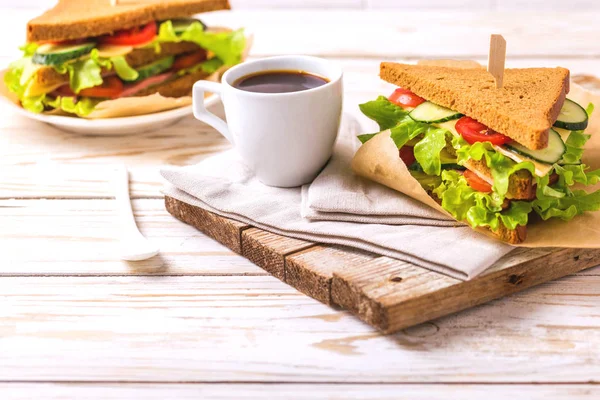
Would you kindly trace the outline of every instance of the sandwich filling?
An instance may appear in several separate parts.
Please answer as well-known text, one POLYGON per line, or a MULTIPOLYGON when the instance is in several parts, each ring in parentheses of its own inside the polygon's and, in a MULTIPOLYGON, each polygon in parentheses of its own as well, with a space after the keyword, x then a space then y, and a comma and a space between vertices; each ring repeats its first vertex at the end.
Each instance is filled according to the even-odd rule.
MULTIPOLYGON (((600 191, 589 193, 581 189, 574 189, 574 185, 594 185, 600 181, 600 170, 592 171, 581 162, 585 144, 591 136, 584 133, 594 106, 590 103, 585 109, 567 98, 556 122, 550 131, 548 146, 540 150, 532 150, 497 132, 469 117, 427 101, 408 90, 399 88, 388 98, 381 96, 360 106, 361 111, 378 124, 381 131, 390 130, 390 136, 399 150, 399 156, 415 179, 457 220, 467 222, 472 228, 486 228, 494 232, 517 229, 526 226, 532 212, 544 220, 559 218, 567 221, 587 211, 600 210, 600 191)), ((363 144, 378 133, 359 135, 359 139, 363 144)), ((514 243, 525 239, 520 237, 514 243)))
POLYGON ((4 77, 5 83, 11 92, 15 93, 24 108, 35 113, 56 110, 80 116, 89 115, 98 103, 105 100, 134 96, 142 96, 158 92, 167 97, 180 97, 189 94, 194 81, 207 77, 223 66, 231 66, 241 62, 246 40, 243 30, 229 31, 221 29, 209 29, 199 20, 188 18, 149 23, 140 27, 118 31, 111 34, 86 39, 57 42, 31 42, 21 47, 23 57, 10 65, 4 77))

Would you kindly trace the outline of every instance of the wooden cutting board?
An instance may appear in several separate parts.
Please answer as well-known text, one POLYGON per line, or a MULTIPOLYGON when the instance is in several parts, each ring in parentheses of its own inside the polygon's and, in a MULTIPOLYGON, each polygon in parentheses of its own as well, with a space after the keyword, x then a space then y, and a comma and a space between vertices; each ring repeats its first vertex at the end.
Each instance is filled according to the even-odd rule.
POLYGON ((391 333, 407 327, 478 305, 550 280, 556 279, 600 264, 600 249, 560 249, 554 248, 532 249, 518 248, 500 260, 483 274, 469 281, 463 281, 398 260, 366 252, 338 246, 324 245, 278 235, 229 219, 219 216, 166 196, 166 208, 176 218, 193 226, 256 264, 269 273, 302 292, 324 303, 348 310, 370 325, 386 333, 391 333))

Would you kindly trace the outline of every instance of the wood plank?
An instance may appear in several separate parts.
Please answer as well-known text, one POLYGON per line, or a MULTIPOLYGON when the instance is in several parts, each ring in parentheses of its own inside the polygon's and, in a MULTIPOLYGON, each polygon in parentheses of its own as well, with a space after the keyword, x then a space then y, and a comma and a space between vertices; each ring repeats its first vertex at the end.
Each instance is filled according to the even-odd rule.
POLYGON ((302 240, 281 236, 255 228, 251 228, 242 231, 242 255, 268 272, 282 281, 286 281, 286 273, 285 262, 286 256, 314 246, 314 243, 302 240))
MULTIPOLYGON (((285 282, 304 293, 326 304, 337 305, 351 311, 364 321, 385 333, 389 333, 478 305, 550 280, 559 278, 600 264, 600 249, 517 249, 514 253, 506 256, 482 275, 469 281, 462 281, 401 261, 348 248, 326 245, 310 247, 296 252, 290 251, 284 262, 280 259, 279 268, 272 268, 279 278, 283 274, 285 282)), ((277 235, 263 233, 256 228, 252 233, 249 253, 258 265, 272 265, 273 251, 264 252, 263 247, 274 248, 273 243, 280 242, 285 251, 289 250, 285 239, 277 235), (262 238, 266 238, 268 243, 259 246, 262 238)), ((192 225, 203 231, 211 233, 213 225, 210 213, 168 197, 166 202, 174 207, 184 207, 192 213, 210 214, 206 217, 189 219, 192 225)), ((237 240, 238 231, 217 230, 216 234, 222 236, 218 241, 237 240)), ((176 217, 186 221, 185 217, 172 213, 176 217)))
POLYGON ((403 398, 414 400, 445 400, 449 398, 465 400, 497 400, 509 398, 526 398, 530 400, 589 399, 597 399, 600 395, 600 386, 591 384, 544 385, 525 384, 511 385, 492 384, 482 385, 464 384, 460 385, 438 384, 320 384, 226 384, 172 384, 60 383, 0 383, 0 390, 4 396, 4 400, 29 400, 33 397, 49 400, 69 399, 128 400, 139 398, 150 400, 177 399, 181 400, 201 398, 205 400, 235 399, 242 400, 262 400, 266 398, 277 400, 296 400, 321 398, 334 399, 344 396, 357 400, 396 400, 401 392, 403 398))
POLYGON ((286 259, 286 278, 285 282, 302 292, 326 304, 335 305, 331 298, 331 283, 334 270, 342 270, 349 267, 358 268, 361 264, 378 256, 374 254, 350 248, 338 246, 316 246, 306 250, 290 255, 286 259))
POLYGON ((176 200, 167 196, 165 199, 165 205, 168 212, 180 220, 195 227, 201 231, 237 253, 242 255, 242 242, 241 237, 242 231, 250 227, 248 224, 241 223, 237 221, 221 217, 201 209, 176 200))
POLYGON ((189 226, 175 219, 166 211, 163 199, 153 200, 133 200, 134 211, 137 223, 144 235, 159 245, 161 251, 159 255, 148 260, 136 262, 126 262, 119 259, 117 242, 119 225, 113 200, 0 200, 0 246, 2 257, 0 264, 0 275, 118 275, 247 274, 265 275, 263 271, 247 260, 189 226))
POLYGON ((131 276, 123 277, 0 277, 1 306, 0 333, 0 380, 136 382, 366 382, 390 383, 413 382, 545 382, 588 383, 600 377, 600 353, 596 350, 600 339, 600 316, 597 311, 600 292, 600 277, 568 277, 501 300, 384 337, 348 313, 337 311, 307 297, 271 276, 204 276, 186 277, 131 276))
POLYGON ((360 268, 335 271, 332 286, 332 297, 335 302, 354 312, 366 322, 385 332, 392 332, 445 315, 472 307, 479 304, 600 264, 600 250, 580 249, 522 249, 515 255, 507 255, 488 271, 469 281, 463 282, 396 260, 383 257, 361 265, 360 268))

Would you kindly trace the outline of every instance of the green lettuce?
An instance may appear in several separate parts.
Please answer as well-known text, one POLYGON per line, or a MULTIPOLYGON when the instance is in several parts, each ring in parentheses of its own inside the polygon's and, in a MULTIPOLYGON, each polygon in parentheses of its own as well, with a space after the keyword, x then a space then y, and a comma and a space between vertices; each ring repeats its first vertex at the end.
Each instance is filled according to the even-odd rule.
POLYGON ((584 134, 584 131, 578 130, 580 131, 572 131, 569 135, 565 143, 566 150, 559 164, 576 164, 580 163, 583 153, 586 142, 590 139, 591 135, 584 134))
POLYGON ((85 116, 91 113, 94 109, 97 104, 102 100, 85 97, 79 97, 76 102, 74 97, 58 97, 57 98, 50 100, 45 101, 45 104, 56 109, 60 109, 68 113, 75 114, 79 116, 85 116))
POLYGON ((554 165, 554 171, 559 177, 558 182, 549 187, 549 175, 542 177, 536 177, 537 188, 536 189, 536 198, 533 202, 534 210, 545 220, 553 217, 557 217, 567 221, 578 215, 582 214, 587 211, 596 211, 600 210, 600 191, 589 193, 583 190, 571 190, 570 186, 577 183, 585 185, 594 185, 600 182, 600 170, 591 171, 587 171, 587 167, 583 164, 577 165, 554 165))
POLYGON ((205 61, 191 67, 182 69, 177 72, 177 75, 180 76, 189 74, 194 73, 201 70, 206 73, 211 74, 215 72, 225 64, 218 58, 215 57, 205 61))
POLYGON ((375 100, 359 105, 361 112, 366 116, 374 121, 379 125, 380 131, 386 130, 396 126, 399 122, 404 120, 408 116, 408 112, 390 101, 385 96, 380 96, 375 100))
POLYGON ((85 116, 91 113, 95 107, 101 100, 84 97, 77 98, 71 97, 62 97, 50 98, 44 94, 39 96, 26 97, 21 100, 21 106, 31 112, 40 113, 48 107, 65 111, 65 112, 75 114, 79 116, 85 116))
POLYGON ((182 32, 178 34, 174 29, 171 21, 165 21, 160 25, 156 43, 167 42, 176 42, 187 41, 195 43, 201 47, 213 53, 226 65, 231 66, 240 63, 242 59, 243 52, 246 46, 246 39, 243 28, 232 32, 206 32, 200 22, 195 22, 191 24, 182 32))
POLYGON ((513 201, 507 210, 501 209, 505 199, 495 192, 487 193, 480 192, 471 188, 462 174, 453 170, 443 170, 441 174, 442 183, 432 191, 441 201, 442 207, 446 210, 455 218, 460 221, 466 221, 473 227, 488 227, 493 230, 497 230, 501 223, 509 229, 514 229, 520 225, 526 225, 528 221, 528 215, 532 209, 531 203, 522 201, 513 201))

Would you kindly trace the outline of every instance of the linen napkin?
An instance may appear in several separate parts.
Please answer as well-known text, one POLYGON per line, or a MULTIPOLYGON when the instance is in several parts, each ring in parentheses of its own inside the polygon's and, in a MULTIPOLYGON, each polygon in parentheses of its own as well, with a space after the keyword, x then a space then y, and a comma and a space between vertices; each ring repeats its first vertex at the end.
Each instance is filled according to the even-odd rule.
POLYGON ((360 144, 357 135, 364 131, 356 119, 348 114, 344 114, 339 136, 332 157, 325 168, 310 185, 305 185, 302 189, 302 217, 312 220, 324 220, 405 225, 458 226, 462 224, 422 203, 385 186, 373 182, 354 174, 350 167, 351 161, 360 144))
MULTIPOLYGON (((398 259, 461 279, 470 279, 483 271, 504 255, 511 251, 512 247, 477 233, 465 226, 450 227, 436 226, 437 222, 419 225, 411 224, 396 225, 379 223, 363 223, 346 220, 328 221, 303 218, 302 213, 302 192, 310 198, 310 186, 302 188, 276 188, 263 185, 244 164, 233 149, 209 158, 194 166, 164 169, 160 173, 169 183, 163 193, 179 200, 225 217, 234 219, 274 233, 315 242, 353 247, 398 259)), ((398 221, 423 218, 443 223, 444 219, 417 203, 390 189, 386 196, 376 197, 387 191, 377 184, 361 182, 364 189, 357 192, 357 204, 370 204, 372 208, 367 208, 367 216, 378 217, 383 221, 389 215, 398 221), (379 208, 380 201, 387 206, 382 213, 379 208), (388 214, 392 210, 400 211, 396 214, 388 214)), ((359 214, 345 211, 358 211, 357 206, 349 206, 347 201, 333 200, 333 204, 325 202, 322 209, 333 210, 348 218, 360 219, 359 214)), ((317 191, 313 198, 323 200, 325 196, 317 191)), ((353 186, 349 185, 347 190, 349 195, 353 186)), ((333 192, 331 197, 335 198, 338 192, 333 192)))

